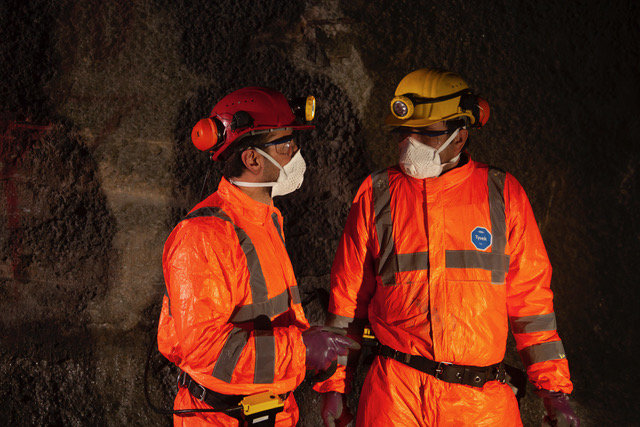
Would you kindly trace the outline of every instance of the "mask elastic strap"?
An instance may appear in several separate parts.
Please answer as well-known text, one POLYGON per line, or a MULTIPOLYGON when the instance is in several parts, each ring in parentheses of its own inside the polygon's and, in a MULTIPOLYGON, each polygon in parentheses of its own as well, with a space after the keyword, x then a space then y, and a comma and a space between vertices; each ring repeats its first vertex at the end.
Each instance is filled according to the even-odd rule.
POLYGON ((455 138, 459 132, 461 128, 457 128, 445 142, 436 152, 436 154, 438 154, 444 150, 455 138))
MULTIPOLYGON (((273 187, 277 182, 251 182, 239 181, 231 179, 229 181, 233 184, 237 186, 250 187, 273 187)), ((282 167, 280 166, 278 162, 265 152, 257 147, 252 148, 258 152, 270 161, 280 169, 281 173, 286 173, 282 167)))

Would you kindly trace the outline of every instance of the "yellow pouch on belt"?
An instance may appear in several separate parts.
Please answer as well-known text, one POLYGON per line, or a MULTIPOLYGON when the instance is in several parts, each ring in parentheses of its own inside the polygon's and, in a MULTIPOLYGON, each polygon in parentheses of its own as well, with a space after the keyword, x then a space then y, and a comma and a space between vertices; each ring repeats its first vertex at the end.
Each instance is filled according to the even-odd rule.
POLYGON ((282 410, 284 406, 284 400, 277 394, 267 391, 247 396, 240 402, 245 416, 250 416, 262 412, 276 410, 282 410))

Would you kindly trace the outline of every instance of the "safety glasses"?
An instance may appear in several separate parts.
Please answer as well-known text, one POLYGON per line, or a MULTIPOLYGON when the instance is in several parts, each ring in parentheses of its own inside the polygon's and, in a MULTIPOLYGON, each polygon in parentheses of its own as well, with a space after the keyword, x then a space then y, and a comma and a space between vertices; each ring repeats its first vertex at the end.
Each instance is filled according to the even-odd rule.
POLYGON ((431 137, 436 137, 449 134, 452 132, 448 130, 433 131, 421 129, 402 127, 398 127, 393 129, 392 128, 392 133, 395 133, 403 135, 414 134, 423 135, 431 137))
POLYGON ((265 147, 271 146, 275 146, 275 149, 278 154, 284 155, 288 155, 291 151, 289 151, 293 148, 297 148, 296 139, 294 135, 288 135, 269 142, 263 145, 265 147))

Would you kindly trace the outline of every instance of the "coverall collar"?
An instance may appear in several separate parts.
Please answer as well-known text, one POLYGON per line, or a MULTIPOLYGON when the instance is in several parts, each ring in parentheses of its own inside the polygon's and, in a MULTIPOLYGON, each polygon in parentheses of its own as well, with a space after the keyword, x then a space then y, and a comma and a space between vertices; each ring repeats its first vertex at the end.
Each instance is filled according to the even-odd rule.
POLYGON ((280 216, 279 210, 273 204, 273 200, 269 205, 256 201, 243 192, 237 187, 230 183, 226 178, 222 177, 218 187, 217 193, 230 204, 239 212, 241 212, 243 218, 252 222, 263 225, 268 221, 272 221, 271 216, 274 211, 280 216))

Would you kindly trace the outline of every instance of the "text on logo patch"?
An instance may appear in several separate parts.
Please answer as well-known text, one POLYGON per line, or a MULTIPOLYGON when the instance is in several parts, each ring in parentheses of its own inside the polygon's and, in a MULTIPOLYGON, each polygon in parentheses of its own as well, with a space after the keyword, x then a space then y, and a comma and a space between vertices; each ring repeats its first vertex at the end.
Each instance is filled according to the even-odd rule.
POLYGON ((490 232, 486 228, 482 227, 476 227, 471 233, 471 241, 474 246, 480 250, 484 250, 491 246, 492 240, 492 236, 490 232))

